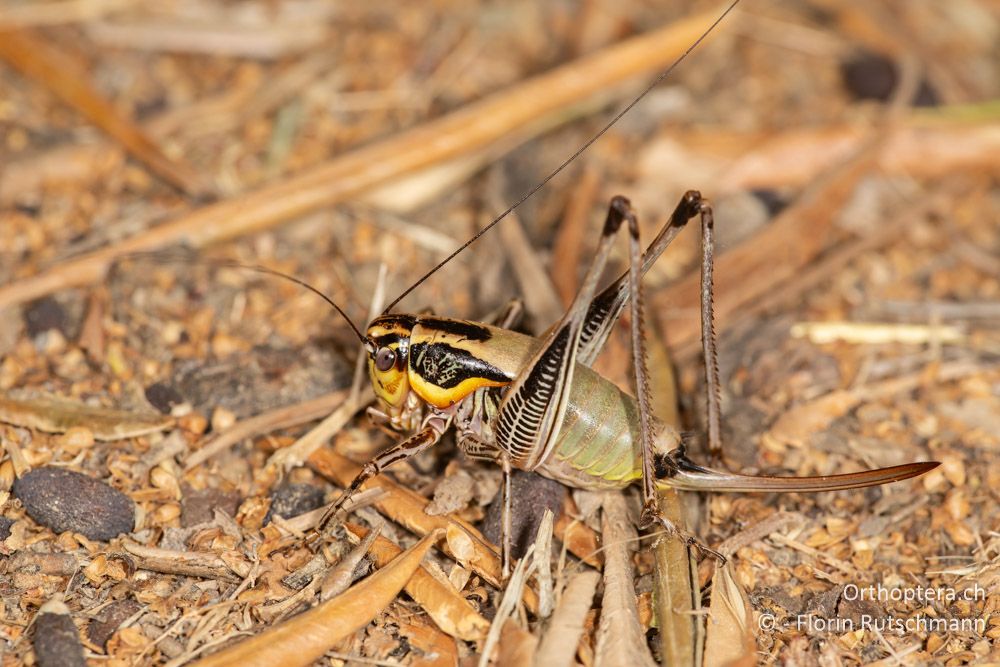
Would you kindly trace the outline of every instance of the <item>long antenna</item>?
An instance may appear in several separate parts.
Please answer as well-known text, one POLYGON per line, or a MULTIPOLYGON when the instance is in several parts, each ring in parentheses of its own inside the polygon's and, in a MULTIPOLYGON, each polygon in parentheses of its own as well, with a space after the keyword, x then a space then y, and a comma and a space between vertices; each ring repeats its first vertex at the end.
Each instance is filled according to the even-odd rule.
POLYGON ((384 309, 383 314, 388 314, 394 306, 435 273, 515 210, 574 161, 609 130, 637 104, 673 72, 715 29, 733 10, 741 0, 733 0, 711 25, 671 64, 661 72, 634 98, 597 132, 546 176, 488 224, 431 269, 405 290, 384 309))
MULTIPOLYGON (((234 268, 252 271, 281 278, 303 287, 320 297, 336 311, 348 324, 363 345, 368 342, 366 338, 341 307, 330 297, 319 289, 296 277, 262 265, 241 263, 233 260, 200 258, 196 260, 198 264, 207 265, 218 268, 234 268)), ((191 263, 192 259, 185 254, 168 251, 139 252, 127 254, 121 257, 118 261, 145 260, 155 263, 191 263)))

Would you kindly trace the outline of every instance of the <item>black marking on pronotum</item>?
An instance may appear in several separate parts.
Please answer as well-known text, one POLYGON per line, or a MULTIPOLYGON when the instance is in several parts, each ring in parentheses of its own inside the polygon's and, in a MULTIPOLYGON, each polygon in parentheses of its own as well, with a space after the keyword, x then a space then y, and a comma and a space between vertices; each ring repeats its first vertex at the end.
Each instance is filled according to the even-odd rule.
POLYGON ((450 389, 471 378, 482 378, 492 382, 508 383, 512 379, 500 369, 477 357, 468 351, 443 343, 418 343, 411 346, 410 361, 410 368, 426 381, 445 389, 450 389))
POLYGON ((409 330, 415 326, 417 319, 415 315, 401 314, 389 314, 378 317, 372 321, 369 327, 378 326, 389 328, 397 327, 409 330))
POLYGON ((467 321, 433 317, 423 317, 419 322, 421 326, 438 330, 450 335, 469 340, 480 342, 489 340, 492 336, 491 332, 481 324, 467 321))
POLYGON ((386 347, 396 343, 407 340, 407 338, 394 333, 391 333, 371 338, 378 348, 386 347))

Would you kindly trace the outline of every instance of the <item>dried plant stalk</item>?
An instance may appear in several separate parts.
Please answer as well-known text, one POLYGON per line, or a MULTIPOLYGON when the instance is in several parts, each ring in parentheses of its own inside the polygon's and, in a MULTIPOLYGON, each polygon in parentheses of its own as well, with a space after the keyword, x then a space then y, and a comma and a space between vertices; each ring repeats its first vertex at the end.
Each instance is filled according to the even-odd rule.
MULTIPOLYGON (((662 664, 674 666, 698 664, 697 657, 699 650, 697 639, 696 617, 692 612, 696 601, 689 550, 683 540, 671 536, 660 539, 655 546, 656 575, 654 600, 656 617, 659 628, 662 664)), ((675 489, 666 489, 659 492, 659 507, 664 516, 678 526, 684 526, 682 498, 675 489)))
POLYGON ((238 581, 239 579, 228 564, 216 554, 212 553, 189 551, 180 551, 146 546, 130 542, 124 542, 125 550, 136 557, 136 568, 141 569, 185 576, 201 577, 216 580, 238 581))
POLYGON ((645 637, 639 620, 631 559, 631 547, 635 545, 637 535, 628 514, 624 496, 620 493, 610 492, 605 494, 602 521, 602 532, 605 542, 604 591, 600 623, 598 631, 595 663, 603 666, 642 667, 654 667, 655 663, 645 643, 645 637))
POLYGON ((140 413, 92 406, 73 400, 49 396, 22 400, 0 395, 0 421, 49 433, 63 433, 74 427, 82 427, 91 431, 95 439, 104 441, 119 440, 164 431, 171 427, 175 421, 173 417, 151 412, 140 413))
MULTIPOLYGON (((385 492, 374 505, 392 520, 419 535, 424 535, 436 529, 458 531, 468 536, 473 550, 468 565, 493 585, 498 586, 500 579, 500 566, 499 559, 493 548, 472 525, 459 519, 446 516, 431 516, 422 512, 428 501, 418 494, 397 484, 383 474, 367 481, 361 488, 365 490, 372 488, 380 488, 385 492)), ((318 473, 345 487, 360 473, 361 468, 329 448, 324 448, 311 455, 307 463, 318 473)))
POLYGON ((575 651, 570 649, 577 646, 583 633, 586 616, 591 607, 600 576, 597 572, 583 571, 572 576, 563 592, 559 605, 554 611, 547 630, 540 643, 535 655, 536 665, 543 667, 571 667, 574 661, 575 651))
MULTIPOLYGON (((654 547, 655 561, 655 584, 654 607, 660 634, 661 660, 663 665, 698 665, 699 644, 697 619, 693 612, 699 601, 696 579, 693 575, 689 550, 684 541, 675 537, 666 537, 659 540, 654 547)), ((657 325, 651 322, 652 330, 648 344, 649 353, 651 389, 657 400, 653 401, 655 417, 680 429, 676 380, 671 359, 657 325)), ((658 503, 660 510, 675 526, 685 527, 682 497, 678 491, 670 488, 659 491, 658 503)))
POLYGON ((242 440, 282 429, 289 428, 311 421, 325 417, 346 399, 347 390, 339 390, 306 401, 268 411, 240 421, 205 443, 185 459, 185 470, 191 470, 212 457, 226 450, 242 440))
MULTIPOLYGON (((441 546, 443 551, 480 575, 486 581, 499 589, 501 566, 496 547, 488 542, 474 526, 460 519, 447 516, 434 516, 426 514, 424 510, 429 501, 418 494, 397 484, 383 474, 367 481, 361 489, 379 488, 386 492, 374 502, 377 509, 395 522, 420 535, 425 535, 434 530, 446 530, 449 540, 441 546), (464 546, 461 553, 455 553, 457 544, 464 546)), ((315 471, 342 486, 347 486, 360 472, 360 467, 328 448, 323 448, 310 456, 308 463, 315 471)), ((532 612, 537 610, 538 602, 537 593, 526 587, 524 593, 524 602, 532 612)))
POLYGON ((384 524, 380 523, 367 533, 359 544, 346 555, 324 576, 320 589, 320 600, 326 601, 344 592, 351 583, 354 571, 361 560, 370 550, 384 524))

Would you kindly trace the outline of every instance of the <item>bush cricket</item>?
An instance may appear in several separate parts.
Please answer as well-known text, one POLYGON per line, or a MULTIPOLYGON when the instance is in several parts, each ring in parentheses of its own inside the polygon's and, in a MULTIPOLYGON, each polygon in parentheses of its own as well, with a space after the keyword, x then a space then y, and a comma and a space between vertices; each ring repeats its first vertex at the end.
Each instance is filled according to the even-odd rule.
POLYGON ((459 448, 470 457, 496 462, 502 469, 502 561, 504 578, 510 573, 511 470, 533 471, 579 489, 614 489, 641 481, 643 498, 642 525, 657 524, 705 550, 660 514, 657 508, 657 486, 689 490, 782 492, 842 490, 883 484, 920 475, 939 465, 935 462, 920 462, 847 474, 809 477, 746 476, 703 467, 688 459, 679 432, 652 417, 643 328, 642 277, 692 218, 699 218, 701 233, 701 324, 707 395, 707 440, 712 454, 721 452, 719 387, 712 309, 714 222, 711 204, 698 191, 687 191, 648 248, 642 249, 637 218, 626 198, 612 198, 595 256, 571 305, 559 321, 539 338, 510 331, 502 322, 488 323, 392 312, 399 302, 564 169, 662 81, 739 4, 737 0, 682 55, 576 151, 499 216, 405 290, 363 332, 332 299, 298 279, 266 268, 227 263, 289 279, 322 296, 350 326, 363 348, 378 407, 368 410, 375 420, 404 435, 400 441, 368 462, 342 495, 328 509, 306 540, 313 544, 321 540, 326 525, 365 480, 437 443, 447 430, 455 428, 459 448), (628 307, 636 397, 630 396, 590 369, 614 325, 628 307), (605 289, 597 287, 618 234, 627 235, 628 269, 605 289))

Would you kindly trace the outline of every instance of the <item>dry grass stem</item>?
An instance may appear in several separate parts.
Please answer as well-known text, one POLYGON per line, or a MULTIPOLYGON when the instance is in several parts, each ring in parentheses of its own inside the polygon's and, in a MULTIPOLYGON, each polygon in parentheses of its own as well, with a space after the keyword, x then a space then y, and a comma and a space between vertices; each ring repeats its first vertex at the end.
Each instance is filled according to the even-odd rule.
POLYGON ((639 619, 634 585, 631 552, 636 540, 636 532, 628 513, 624 498, 621 494, 607 493, 603 502, 602 533, 604 544, 605 562, 603 575, 604 585, 600 623, 597 633, 596 663, 609 666, 638 666, 653 667, 655 663, 650 655, 639 619))

